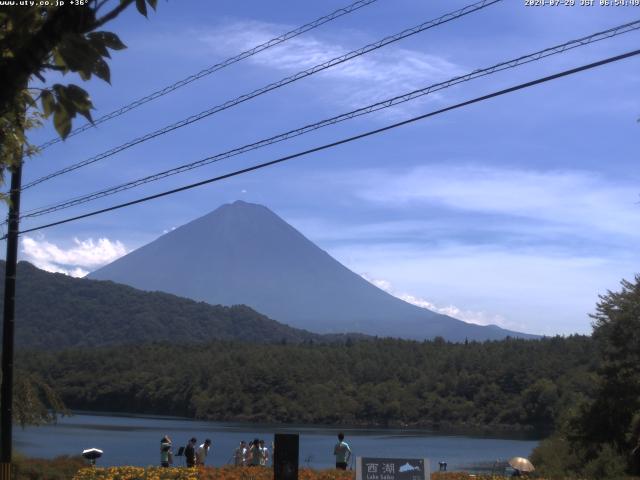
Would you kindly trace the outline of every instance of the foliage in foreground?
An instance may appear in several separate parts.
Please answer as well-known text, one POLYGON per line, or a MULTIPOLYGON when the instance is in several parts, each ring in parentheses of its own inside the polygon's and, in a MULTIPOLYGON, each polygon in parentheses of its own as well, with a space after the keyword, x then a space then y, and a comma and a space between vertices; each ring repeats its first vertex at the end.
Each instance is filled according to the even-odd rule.
POLYGON ((172 468, 123 466, 121 467, 86 467, 79 470, 72 479, 74 480, 199 480, 198 471, 196 468, 171 467, 172 468))
MULTIPOLYGON (((205 467, 199 471, 199 480, 273 480, 274 473, 272 468, 266 467, 248 467, 240 468, 231 466, 217 468, 213 467, 205 467)), ((299 470, 298 480, 352 480, 354 475, 354 471, 345 471, 332 469, 322 470, 315 470, 303 468, 299 470)))
MULTIPOLYGON (((94 468, 83 468, 74 476, 72 480, 273 480, 273 472, 272 468, 258 467, 247 467, 241 468, 230 466, 221 467, 187 468, 134 467, 126 466, 124 467, 94 468)), ((353 480, 355 472, 330 469, 322 470, 315 470, 304 468, 299 470, 298 480, 353 480)), ((431 480, 497 480, 505 477, 485 475, 473 475, 463 472, 450 472, 444 473, 436 472, 431 474, 431 480)))
MULTIPOLYGON (((273 472, 272 468, 258 467, 247 467, 241 468, 229 466, 223 467, 185 468, 138 467, 124 466, 123 467, 93 468, 89 467, 79 470, 72 480, 273 480, 273 472)), ((300 469, 298 480, 352 480, 353 472, 348 471, 300 469)))
POLYGON ((533 460, 543 474, 552 478, 563 478, 568 475, 586 478, 622 478, 628 474, 640 475, 640 276, 636 276, 635 282, 622 281, 622 290, 601 295, 593 319, 593 337, 599 356, 599 364, 592 398, 577 404, 566 416, 555 435, 541 443, 534 453, 533 460))
POLYGON ((63 416, 69 414, 64 404, 55 390, 42 379, 39 375, 19 369, 14 372, 13 411, 14 420, 23 427, 27 425, 37 425, 55 422, 58 416, 63 416))
MULTIPOLYGON (((84 0, 73 6, 59 2, 22 2, 0 8, 0 128, 0 186, 4 183, 5 168, 14 168, 22 162, 24 157, 29 157, 39 152, 38 147, 29 143, 26 131, 41 125, 44 118, 52 117, 54 126, 61 138, 66 138, 70 134, 73 120, 78 113, 91 122, 92 101, 87 91, 75 84, 49 84, 46 77, 54 71, 63 74, 76 73, 85 81, 94 76, 110 83, 110 71, 107 61, 110 57, 110 50, 117 51, 126 48, 115 33, 99 30, 134 3, 141 14, 147 15, 147 4, 155 9, 158 0, 120 0, 118 6, 106 1, 84 0)), ((0 199, 9 200, 4 192, 0 192, 0 199)))
POLYGON ((14 472, 14 480, 69 480, 81 469, 86 467, 86 460, 79 456, 62 456, 51 459, 27 458, 19 455, 15 455, 13 464, 14 472))
MULTIPOLYGON (((202 480, 273 480, 273 472, 272 468, 256 467, 248 467, 240 468, 232 466, 219 467, 187 468, 135 467, 131 466, 109 467, 87 467, 86 462, 80 457, 73 457, 64 456, 49 460, 18 457, 15 461, 15 480, 202 480)), ((302 467, 299 471, 299 480, 353 480, 355 472, 330 469, 324 470, 314 470, 302 467)), ((471 474, 466 472, 433 472, 430 480, 504 480, 504 476, 471 474)), ((586 478, 582 476, 570 476, 566 474, 555 477, 543 477, 547 478, 560 478, 564 480, 586 478)), ((534 474, 531 478, 543 478, 534 474)), ((625 480, 633 480, 632 477, 625 477, 625 480)))

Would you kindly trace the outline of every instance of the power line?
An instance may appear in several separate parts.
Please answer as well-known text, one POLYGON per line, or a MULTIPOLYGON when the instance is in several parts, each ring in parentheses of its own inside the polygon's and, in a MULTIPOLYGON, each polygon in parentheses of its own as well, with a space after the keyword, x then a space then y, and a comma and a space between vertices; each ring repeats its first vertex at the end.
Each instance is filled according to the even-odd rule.
POLYGON ((190 163, 89 194, 73 198, 63 202, 30 210, 24 213, 20 219, 31 218, 68 208, 134 188, 138 186, 191 170, 298 136, 334 124, 410 101, 415 99, 446 88, 481 77, 529 63, 582 46, 636 30, 640 29, 640 20, 625 24, 570 41, 488 67, 481 69, 401 95, 391 98, 336 116, 277 135, 190 163))
POLYGON ((39 178, 24 185, 22 191, 58 176, 65 174, 113 155, 141 143, 198 121, 251 99, 342 63, 423 31, 459 18, 487 7, 503 0, 482 0, 432 20, 387 37, 379 41, 337 57, 248 93, 177 122, 132 140, 95 156, 39 178))
POLYGON ((453 110, 540 84, 587 70, 635 56, 640 54, 640 49, 605 59, 534 80, 501 90, 463 102, 373 130, 290 155, 225 174, 159 193, 91 212, 32 228, 20 231, 19 235, 67 223, 163 197, 236 176, 324 150, 374 135, 453 110))
MULTIPOLYGON (((87 123, 71 131, 67 138, 74 136, 107 121, 120 116, 138 107, 163 96, 204 77, 284 42, 322 25, 373 3, 378 0, 359 0, 313 21, 265 42, 241 53, 209 67, 152 93, 136 100, 96 119, 91 123, 87 123)), ((55 137, 37 147, 43 150, 61 141, 61 137, 55 137)))

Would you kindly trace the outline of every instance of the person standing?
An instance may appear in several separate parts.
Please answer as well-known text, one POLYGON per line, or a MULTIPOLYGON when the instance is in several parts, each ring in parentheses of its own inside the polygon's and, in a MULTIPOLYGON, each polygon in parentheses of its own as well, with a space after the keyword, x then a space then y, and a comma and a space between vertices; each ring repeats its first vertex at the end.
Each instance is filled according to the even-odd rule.
POLYGON ((212 443, 210 439, 206 439, 204 443, 199 446, 196 451, 196 465, 200 466, 204 466, 205 462, 207 456, 212 443))
POLYGON ((234 462, 235 466, 246 466, 246 460, 247 452, 246 443, 243 439, 235 450, 234 453, 234 462))
POLYGON ((194 467, 196 460, 196 447, 197 439, 194 437, 189 440, 186 446, 184 452, 186 464, 187 467, 194 467))
POLYGON ((173 461, 172 446, 171 439, 166 434, 161 440, 160 448, 161 464, 162 467, 169 467, 173 461))
POLYGON ((269 458, 269 452, 264 440, 260 440, 259 445, 261 454, 260 455, 260 465, 263 466, 267 466, 267 465, 269 458))
POLYGON ((260 466, 261 451, 258 437, 251 442, 249 450, 248 459, 248 464, 251 466, 260 466))
POLYGON ((349 446, 344 440, 344 435, 341 431, 338 435, 338 442, 334 448, 334 454, 336 458, 336 469, 346 470, 351 456, 351 451, 349 446))

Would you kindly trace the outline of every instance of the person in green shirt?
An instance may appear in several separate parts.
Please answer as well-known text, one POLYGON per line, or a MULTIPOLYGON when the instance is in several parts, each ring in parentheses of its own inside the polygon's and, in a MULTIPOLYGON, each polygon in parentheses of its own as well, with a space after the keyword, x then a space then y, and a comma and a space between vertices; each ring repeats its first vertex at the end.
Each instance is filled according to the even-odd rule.
POLYGON ((336 469, 346 470, 351 456, 351 451, 349 446, 344 440, 344 435, 341 431, 338 435, 338 442, 334 448, 334 454, 336 458, 336 469))
POLYGON ((161 460, 161 467, 169 467, 173 460, 172 449, 172 445, 171 441, 169 437, 165 435, 161 440, 160 450, 161 460))

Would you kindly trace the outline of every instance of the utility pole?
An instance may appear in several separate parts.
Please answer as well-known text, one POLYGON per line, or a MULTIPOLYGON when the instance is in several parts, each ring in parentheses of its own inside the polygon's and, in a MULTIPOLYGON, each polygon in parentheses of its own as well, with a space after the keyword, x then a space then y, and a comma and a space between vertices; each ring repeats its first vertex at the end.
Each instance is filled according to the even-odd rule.
POLYGON ((0 388, 0 480, 11 480, 12 466, 13 377, 14 348, 15 306, 16 278, 20 203, 22 166, 22 154, 16 165, 10 168, 11 176, 10 202, 8 216, 8 224, 5 281, 2 339, 2 361, 1 365, 2 381, 0 388))

